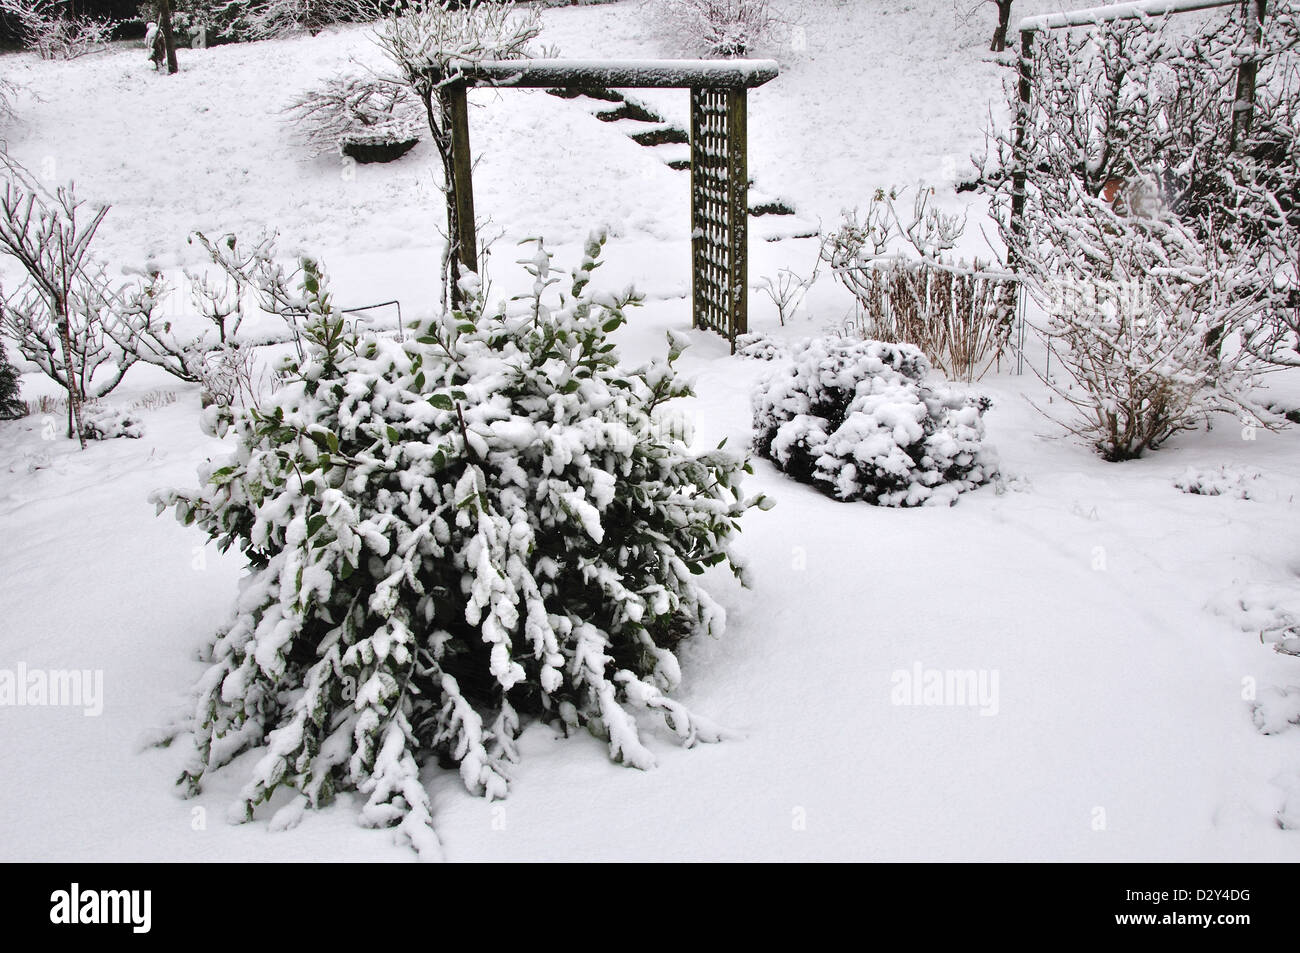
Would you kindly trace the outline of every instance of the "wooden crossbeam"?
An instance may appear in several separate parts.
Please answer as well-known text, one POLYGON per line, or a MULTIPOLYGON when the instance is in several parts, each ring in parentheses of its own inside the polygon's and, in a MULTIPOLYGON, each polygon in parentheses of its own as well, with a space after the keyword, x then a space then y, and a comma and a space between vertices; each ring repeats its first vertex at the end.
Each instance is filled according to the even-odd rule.
POLYGON ((516 88, 686 88, 753 88, 767 83, 778 75, 778 64, 769 60, 637 60, 615 61, 562 59, 527 59, 523 60, 489 61, 465 65, 447 73, 431 73, 439 80, 460 80, 471 86, 506 86, 516 88))

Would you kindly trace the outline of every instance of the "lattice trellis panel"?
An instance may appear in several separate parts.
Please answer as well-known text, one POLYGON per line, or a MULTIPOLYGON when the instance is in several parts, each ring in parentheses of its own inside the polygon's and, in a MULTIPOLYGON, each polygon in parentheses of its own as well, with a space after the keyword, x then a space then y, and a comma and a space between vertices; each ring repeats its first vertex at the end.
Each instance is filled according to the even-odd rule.
POLYGON ((729 338, 734 352, 735 336, 747 330, 747 234, 746 89, 693 88, 691 94, 692 285, 694 326, 714 330, 729 338))

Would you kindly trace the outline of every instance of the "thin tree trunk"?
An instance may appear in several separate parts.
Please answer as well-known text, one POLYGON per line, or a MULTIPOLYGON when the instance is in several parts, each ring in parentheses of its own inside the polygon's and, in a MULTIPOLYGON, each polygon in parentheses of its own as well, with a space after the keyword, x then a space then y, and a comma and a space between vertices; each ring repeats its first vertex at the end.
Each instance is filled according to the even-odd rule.
POLYGON ((73 361, 73 352, 70 337, 70 331, 65 302, 55 301, 56 319, 63 351, 69 408, 69 429, 68 438, 72 437, 74 428, 82 450, 86 448, 80 390, 74 370, 73 361))
POLYGON ((1266 14, 1266 0, 1252 0, 1253 11, 1248 6, 1246 32, 1252 49, 1243 58, 1239 67, 1235 92, 1230 147, 1234 152, 1249 134, 1252 126, 1256 93, 1256 83, 1263 24, 1266 14))
POLYGON ((990 46, 991 52, 1001 52, 1006 49, 1009 26, 1009 21, 1013 0, 995 0, 998 11, 998 22, 990 46))
POLYGON ((159 14, 159 29, 163 37, 166 56, 167 71, 170 75, 178 72, 178 67, 171 16, 171 0, 158 0, 159 14))

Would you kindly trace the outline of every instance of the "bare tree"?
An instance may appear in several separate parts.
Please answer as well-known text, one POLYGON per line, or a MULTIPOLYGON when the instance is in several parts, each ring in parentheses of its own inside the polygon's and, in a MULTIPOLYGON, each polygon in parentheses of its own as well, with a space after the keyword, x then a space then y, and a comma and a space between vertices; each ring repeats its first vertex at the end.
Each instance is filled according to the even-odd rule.
POLYGON ((5 300, 6 313, 17 307, 29 315, 34 304, 40 303, 52 321, 61 347, 69 407, 69 438, 76 432, 84 449, 81 413, 85 378, 79 375, 74 356, 71 328, 72 314, 78 310, 88 317, 97 303, 94 282, 85 274, 90 243, 107 213, 109 207, 87 208, 83 201, 77 199, 72 186, 61 187, 50 197, 24 170, 6 156, 1 159, 9 175, 0 194, 0 251, 16 260, 27 275, 27 284, 16 301, 5 300))
POLYGON ((478 62, 529 57, 529 46, 541 33, 540 11, 534 6, 518 12, 513 1, 495 4, 478 0, 414 0, 391 9, 377 32, 375 41, 397 67, 397 80, 410 88, 423 106, 426 119, 441 161, 446 199, 447 249, 442 263, 444 296, 452 306, 459 304, 463 261, 467 257, 460 245, 461 225, 453 191, 456 180, 451 121, 454 107, 448 91, 449 85, 456 82, 457 70, 478 62))

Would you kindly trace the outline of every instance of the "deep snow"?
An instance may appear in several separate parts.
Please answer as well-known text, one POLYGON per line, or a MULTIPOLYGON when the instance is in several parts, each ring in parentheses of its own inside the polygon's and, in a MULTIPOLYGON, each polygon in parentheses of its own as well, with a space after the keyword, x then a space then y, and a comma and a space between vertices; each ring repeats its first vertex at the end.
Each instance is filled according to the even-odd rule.
MULTIPOLYGON (((1034 378, 1004 372, 975 385, 995 400, 985 422, 1006 478, 945 508, 898 511, 831 501, 759 461, 750 487, 779 501, 774 511, 750 514, 739 546, 756 578, 748 592, 718 574, 712 585, 730 614, 726 635, 685 649, 683 702, 744 738, 686 751, 654 739, 659 768, 647 774, 610 764, 599 741, 531 728, 509 800, 493 804, 468 796, 453 773, 428 770, 439 832, 449 859, 1297 859, 1300 816, 1300 730, 1288 726, 1285 689, 1300 684, 1298 662, 1261 644, 1260 632, 1300 619, 1300 558, 1294 535, 1300 456, 1296 433, 1248 433, 1226 418, 1137 462, 1107 465, 1032 410, 1023 396, 1048 399, 1034 378), (997 709, 893 704, 894 674, 916 668, 997 673, 997 709), (1221 465, 1260 473, 1247 498, 1185 494, 1173 484, 1189 469, 1217 472, 1221 465), (1269 705, 1263 734, 1243 693, 1252 684, 1269 705)), ((139 367, 109 400, 124 407, 156 387, 177 393, 176 403, 144 411, 145 437, 74 448, 38 415, 0 426, 0 667, 103 669, 104 714, 91 718, 72 708, 0 707, 0 859, 411 860, 387 835, 358 828, 349 798, 284 833, 224 823, 225 809, 245 778, 242 759, 218 774, 196 802, 172 797, 178 754, 139 747, 182 703, 201 666, 193 656, 232 605, 240 566, 146 502, 155 487, 193 484, 196 464, 221 447, 197 430, 197 389, 139 367)), ((275 112, 291 94, 355 59, 379 63, 359 27, 306 38, 184 52, 178 77, 152 74, 142 49, 128 45, 69 65, 5 56, 0 69, 40 93, 19 101, 20 122, 5 132, 13 156, 52 181, 74 178, 86 197, 113 203, 97 248, 116 268, 152 260, 171 270, 200 261, 186 233, 279 229, 283 247, 320 253, 345 305, 399 296, 411 315, 433 308, 439 211, 428 142, 394 165, 347 167, 294 146, 275 112)), ((880 185, 951 181, 981 140, 1003 71, 983 52, 991 22, 957 23, 950 2, 805 0, 799 32, 774 51, 783 75, 751 94, 751 168, 758 188, 828 226, 880 185)), ((573 101, 511 90, 475 92, 476 204, 503 229, 491 274, 502 292, 520 285, 515 241, 541 232, 569 266, 590 226, 610 225, 609 260, 596 281, 636 284, 651 296, 617 338, 630 361, 662 349, 666 329, 689 330, 687 178, 573 101)), ((701 443, 749 441, 749 390, 767 364, 729 356, 721 338, 693 331, 684 361, 700 392, 690 409, 701 443)), ((661 56, 634 3, 550 9, 545 40, 572 56, 661 56)), ((842 322, 851 304, 824 273, 800 317, 783 330, 763 296, 752 298, 753 326, 794 337, 842 322)), ((785 267, 811 271, 815 241, 753 241, 752 279, 785 267)), ((685 92, 633 93, 679 126, 686 118, 685 92)), ((982 209, 973 202, 967 243, 978 250, 982 209)), ((48 382, 26 375, 24 397, 53 392, 48 382)), ((1058 9, 1040 1, 1018 14, 1058 9)))

